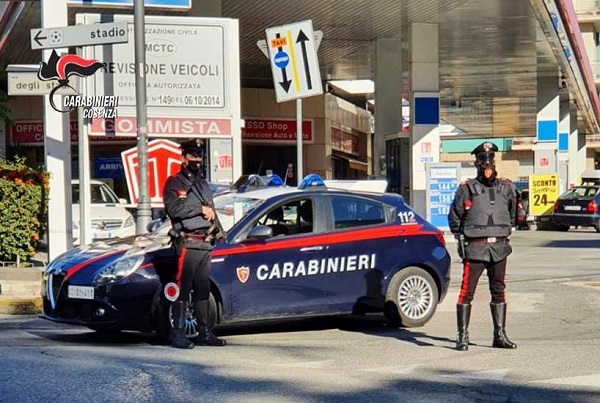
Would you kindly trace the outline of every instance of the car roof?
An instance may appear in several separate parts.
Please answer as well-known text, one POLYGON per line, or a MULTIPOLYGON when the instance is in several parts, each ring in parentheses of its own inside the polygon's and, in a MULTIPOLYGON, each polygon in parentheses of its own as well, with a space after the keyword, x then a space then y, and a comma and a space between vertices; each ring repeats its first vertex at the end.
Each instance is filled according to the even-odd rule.
MULTIPOLYGON (((325 186, 314 187, 307 189, 299 189, 295 187, 285 186, 279 187, 272 187, 258 188, 249 192, 237 193, 226 193, 226 195, 236 194, 242 197, 246 197, 263 200, 270 199, 276 197, 296 194, 309 195, 313 192, 337 194, 351 195, 376 196, 399 196, 395 194, 378 192, 371 192, 355 190, 348 190, 337 188, 329 188, 325 186)), ((214 196, 219 197, 220 195, 214 196)))

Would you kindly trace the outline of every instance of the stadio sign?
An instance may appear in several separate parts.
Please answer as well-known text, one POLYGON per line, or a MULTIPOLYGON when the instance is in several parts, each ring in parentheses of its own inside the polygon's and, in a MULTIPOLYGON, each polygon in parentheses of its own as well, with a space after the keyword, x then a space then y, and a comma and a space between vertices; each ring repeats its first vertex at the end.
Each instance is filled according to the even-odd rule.
MULTIPOLYGON (((180 145, 174 141, 163 139, 151 140, 148 145, 148 152, 149 192, 151 205, 154 207, 159 207, 163 205, 162 194, 163 187, 165 182, 168 177, 178 172, 181 164, 181 152, 180 145)), ((121 153, 130 200, 134 204, 138 204, 139 196, 139 167, 138 150, 136 146, 121 153)))
MULTIPOLYGON (((245 125, 242 129, 242 139, 248 141, 258 141, 263 142, 268 141, 285 142, 287 141, 292 142, 296 142, 296 121, 283 119, 245 119, 245 125)), ((312 120, 303 120, 302 124, 303 142, 313 143, 313 124, 312 120)))

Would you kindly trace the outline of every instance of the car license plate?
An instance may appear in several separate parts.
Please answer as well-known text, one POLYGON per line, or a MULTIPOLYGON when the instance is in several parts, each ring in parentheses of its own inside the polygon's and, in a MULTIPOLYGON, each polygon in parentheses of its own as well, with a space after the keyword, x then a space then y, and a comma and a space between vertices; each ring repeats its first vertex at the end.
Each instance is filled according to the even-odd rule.
POLYGON ((564 210, 575 211, 579 211, 581 210, 581 206, 564 206, 564 210))
POLYGON ((94 287, 81 286, 77 286, 69 285, 68 288, 68 298, 75 299, 94 299, 94 287))

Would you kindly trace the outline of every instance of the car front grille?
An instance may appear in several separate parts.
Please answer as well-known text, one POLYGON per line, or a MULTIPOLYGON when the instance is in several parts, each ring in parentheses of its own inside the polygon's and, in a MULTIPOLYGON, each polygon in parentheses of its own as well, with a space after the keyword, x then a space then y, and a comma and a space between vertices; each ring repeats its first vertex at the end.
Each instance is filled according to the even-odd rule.
POLYGON ((102 220, 92 220, 92 227, 93 227, 100 230, 113 230, 121 228, 123 225, 123 221, 119 219, 106 219, 102 220))
POLYGON ((54 310, 56 306, 56 301, 58 300, 59 296, 65 277, 65 273, 50 273, 48 280, 48 297, 50 301, 52 310, 54 310))

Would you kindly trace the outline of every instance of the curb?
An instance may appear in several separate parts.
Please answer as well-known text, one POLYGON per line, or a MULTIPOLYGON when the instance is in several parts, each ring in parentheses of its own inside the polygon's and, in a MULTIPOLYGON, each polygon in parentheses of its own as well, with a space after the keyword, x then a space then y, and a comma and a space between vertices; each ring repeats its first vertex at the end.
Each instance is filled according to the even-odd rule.
POLYGON ((43 304, 41 297, 31 298, 8 298, 0 298, 0 314, 15 315, 36 315, 42 312, 42 308, 43 304))

